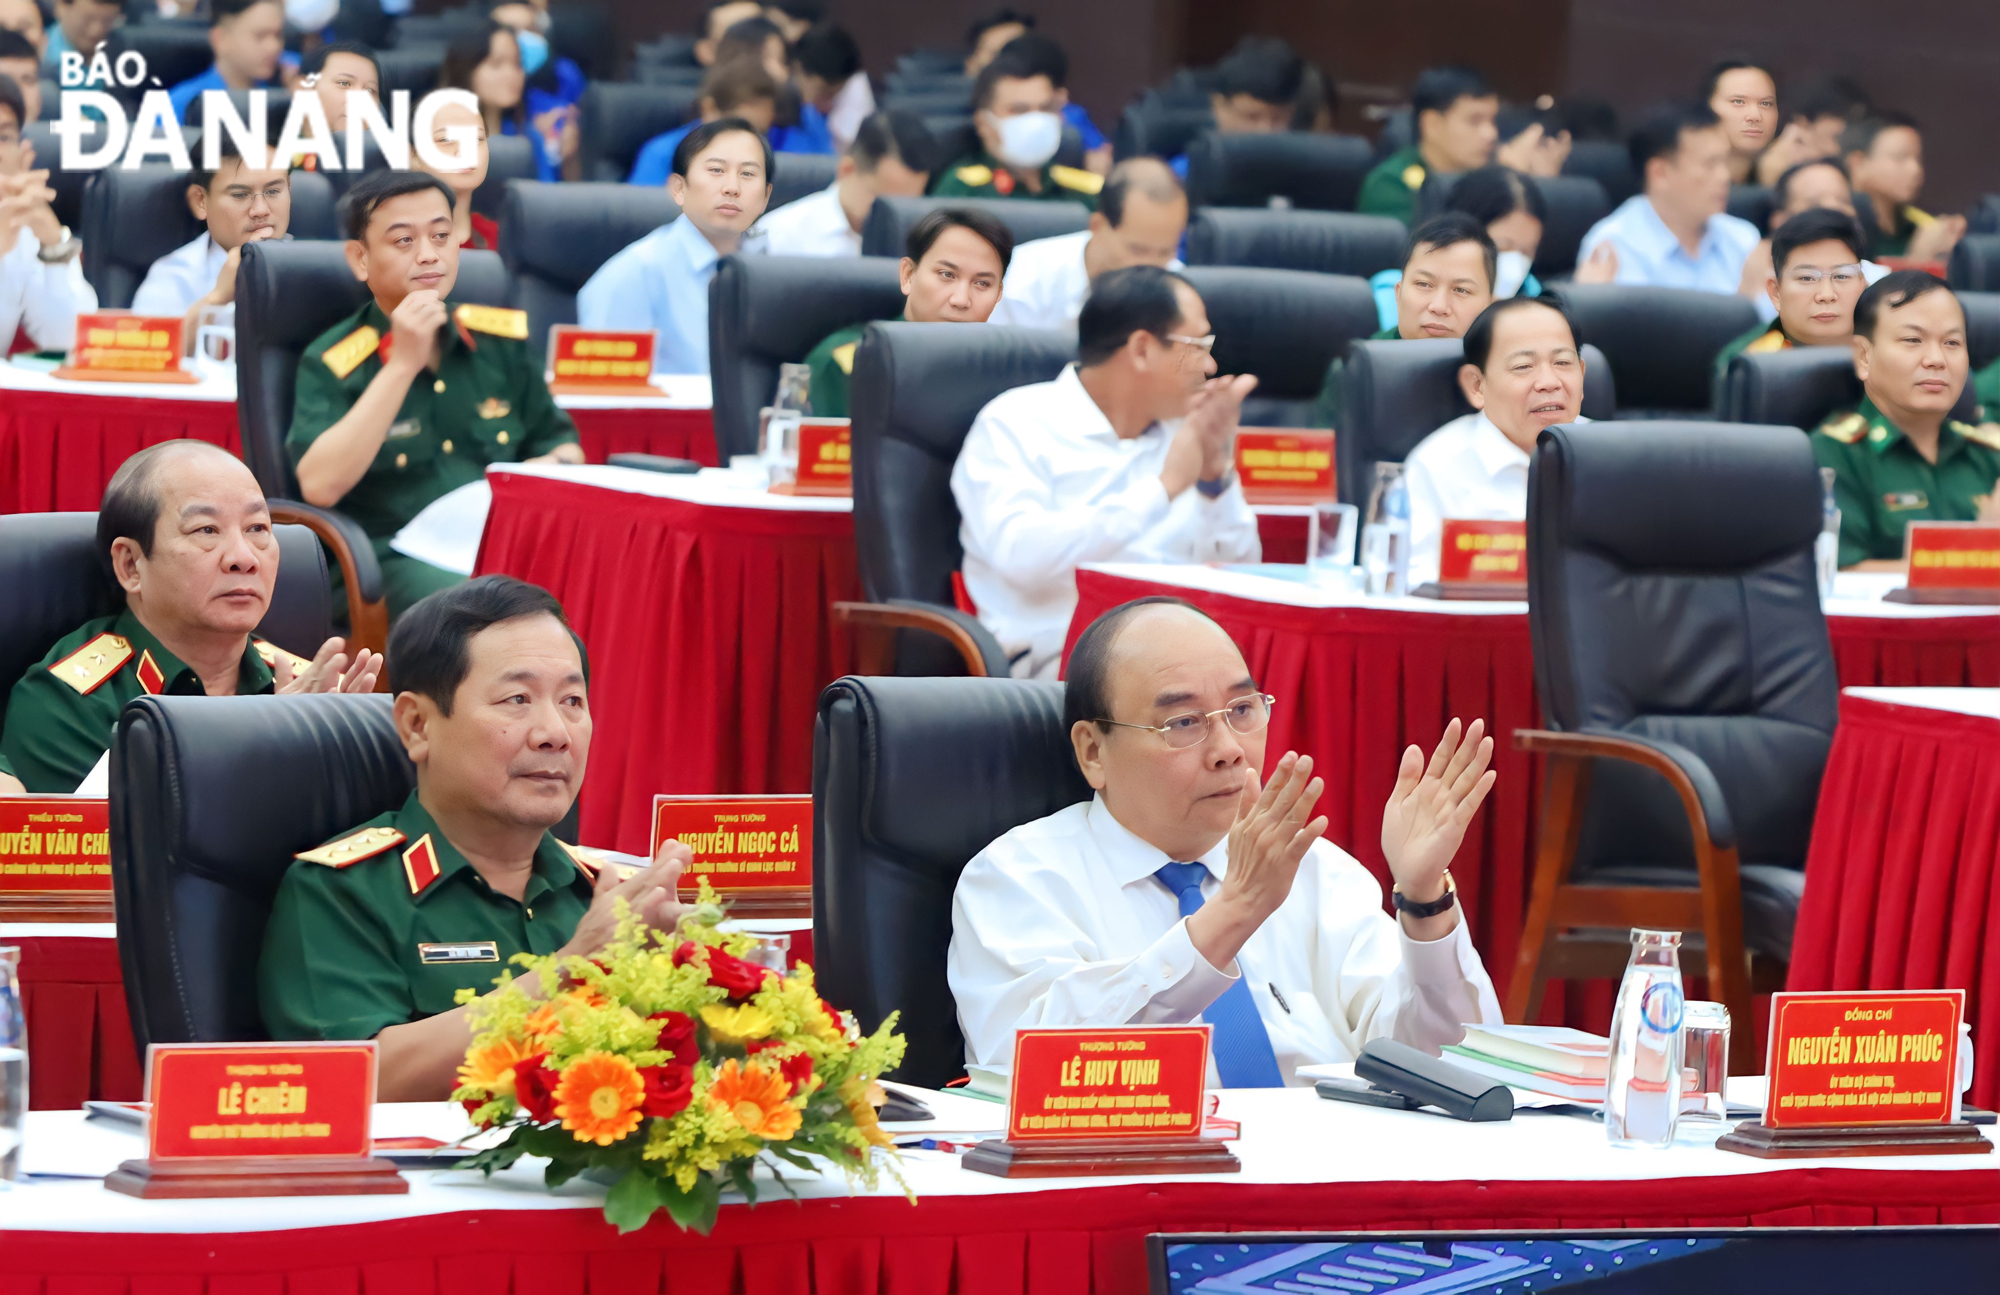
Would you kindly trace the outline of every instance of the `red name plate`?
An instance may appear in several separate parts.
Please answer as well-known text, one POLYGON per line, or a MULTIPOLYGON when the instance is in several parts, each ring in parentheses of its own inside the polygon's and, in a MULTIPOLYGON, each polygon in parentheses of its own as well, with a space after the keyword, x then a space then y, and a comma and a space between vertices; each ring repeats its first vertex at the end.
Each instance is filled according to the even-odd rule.
POLYGON ((1913 589, 2000 589, 2000 526, 1955 522, 1913 522, 1905 529, 1908 566, 1907 586, 1913 589))
POLYGON ((850 495, 852 490, 851 455, 851 426, 849 420, 808 418, 802 421, 799 433, 799 461, 794 493, 821 495, 850 495))
POLYGON ((103 798, 62 796, 0 797, 0 902, 20 896, 51 896, 108 895, 111 889, 108 838, 108 801, 103 798))
POLYGON ((1441 583, 1488 584, 1523 584, 1527 578, 1525 559, 1526 548, 1525 523, 1520 521, 1448 520, 1443 521, 1440 555, 1439 579, 1441 583))
POLYGON ((1773 996, 1768 1095, 1764 1123, 1771 1128, 1937 1124, 1948 1123, 1957 1086, 1957 1050, 1964 1003, 1963 990, 1832 993, 1779 993, 1773 996))
POLYGON ((1203 1025, 1090 1029, 1022 1029, 1017 1032, 1011 1083, 1008 1140, 1201 1137, 1205 1111, 1206 1075, 1210 1029, 1203 1025))
POLYGON ((688 885, 704 875, 718 892, 811 887, 813 806, 811 795, 701 797, 656 795, 652 834, 652 853, 667 839, 676 839, 693 851, 694 861, 682 880, 688 885))
POLYGON ((151 381, 194 381, 181 370, 183 320, 177 317, 146 317, 120 312, 103 312, 78 316, 76 323, 76 340, 67 364, 59 372, 60 376, 81 379, 151 381))
POLYGON ((1237 432, 1235 447, 1236 468, 1247 501, 1256 504, 1312 503, 1335 498, 1334 432, 1327 430, 1283 429, 1242 429, 1237 432))
POLYGON ((650 389, 657 334, 654 330, 632 331, 587 330, 571 325, 552 326, 549 336, 549 370, 552 382, 566 386, 621 389, 650 389))
POLYGON ((148 1053, 149 1155, 152 1161, 289 1157, 370 1157, 372 1150, 370 1123, 376 1081, 376 1044, 366 1043, 155 1044, 148 1053))

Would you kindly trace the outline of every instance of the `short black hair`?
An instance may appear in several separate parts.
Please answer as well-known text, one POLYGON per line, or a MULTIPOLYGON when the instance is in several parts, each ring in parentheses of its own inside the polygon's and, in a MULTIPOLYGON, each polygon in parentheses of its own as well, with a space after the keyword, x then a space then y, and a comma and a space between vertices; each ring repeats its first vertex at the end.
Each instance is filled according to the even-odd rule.
POLYGON ((1268 37, 1246 37, 1216 66, 1213 89, 1226 99, 1243 94, 1264 103, 1290 105, 1298 98, 1304 80, 1305 64, 1285 40, 1268 37))
POLYGON ((7 28, 0 28, 0 59, 24 59, 39 62, 39 57, 32 43, 22 34, 7 28))
POLYGON ((1857 263, 1867 259, 1869 244, 1858 220, 1848 213, 1830 208, 1815 208, 1792 216, 1771 237, 1771 254, 1773 273, 1781 277, 1790 256, 1801 247, 1817 242, 1831 240, 1842 242, 1852 252, 1857 263))
MULTIPOLYGON (((449 41, 437 71, 436 88, 472 91, 472 77, 475 70, 489 57, 493 38, 503 33, 519 49, 519 32, 489 18, 481 26, 463 31, 449 41)), ((528 126, 525 107, 527 97, 524 91, 521 101, 505 114, 524 135, 528 126)))
POLYGON ((817 23, 802 34, 791 49, 790 56, 805 72, 833 84, 844 84, 863 68, 858 44, 849 32, 835 24, 823 21, 817 23))
POLYGON ((10 77, 0 76, 0 108, 4 108, 12 112, 18 129, 25 130, 29 124, 26 114, 25 98, 18 84, 10 77))
POLYGON ((1027 79, 1050 76, 1048 70, 1035 62, 1028 51, 1015 49, 1017 42, 1009 42, 980 72, 975 80, 972 98, 972 107, 976 112, 990 108, 997 83, 1003 79, 1027 79))
POLYGON ((791 19, 813 23, 818 23, 826 17, 826 6, 818 0, 771 0, 764 5, 768 9, 776 9, 791 19))
POLYGON ((1869 153, 1880 134, 1890 129, 1905 128, 1921 133, 1921 129, 1914 118, 1902 112, 1878 112, 1852 123, 1841 133, 1840 144, 1843 155, 1855 153, 1869 153))
POLYGON ((1851 78, 1839 76, 1819 78, 1806 84, 1794 94, 1788 96, 1786 110, 1791 117, 1811 122, 1824 117, 1837 117, 1850 121, 1870 111, 1873 103, 1867 93, 1851 78))
POLYGON ((209 26, 212 28, 227 20, 238 16, 259 4, 270 3, 283 10, 283 0, 211 0, 209 26))
POLYGON ((1767 64, 1743 54, 1731 54, 1720 58, 1710 65, 1705 77, 1700 97, 1705 104, 1714 98, 1720 79, 1727 73, 1738 70, 1754 70, 1764 73, 1771 82, 1775 92, 1778 84, 1776 75, 1767 64))
POLYGON ((1422 248, 1442 249, 1466 242, 1476 243, 1482 251, 1490 291, 1497 277, 1497 249, 1483 221, 1461 211, 1450 210, 1418 223, 1410 232, 1406 240, 1400 265, 1406 271, 1411 260, 1422 248))
POLYGON ((1066 86, 1070 60, 1061 45, 1052 38, 1039 32, 1031 31, 1005 44, 1001 52, 1009 53, 1025 65, 1048 77, 1055 88, 1061 89, 1066 86))
POLYGON ((936 169, 938 144, 921 115, 910 109, 888 109, 874 112, 862 121, 848 150, 860 170, 872 173, 884 159, 895 157, 912 171, 927 173, 936 169))
MULTIPOLYGON (((302 57, 299 71, 306 76, 323 72, 328 58, 336 54, 347 54, 366 59, 374 68, 379 86, 382 75, 382 68, 376 52, 368 45, 358 40, 344 39, 322 44, 302 57)), ((519 0, 505 0, 510 4, 519 0)))
POLYGON ((1706 103, 1673 102, 1655 106, 1645 115, 1629 137, 1628 152, 1635 172, 1643 183, 1648 164, 1656 158, 1671 158, 1679 151, 1682 134, 1688 131, 1708 129, 1720 125, 1720 118, 1706 103))
POLYGON ((137 544, 142 555, 151 555, 163 502, 155 481, 162 461, 174 453, 211 451, 235 458, 226 449, 203 440, 185 438, 165 441, 141 450, 126 459, 115 471, 104 489, 96 521, 96 551, 101 567, 116 583, 110 548, 117 539, 128 538, 137 544))
POLYGON ((1067 735, 1079 723, 1095 723, 1101 732, 1110 732, 1109 669, 1112 649, 1125 621, 1135 612, 1150 606, 1172 606, 1184 608, 1213 621, 1208 612, 1185 598, 1156 594, 1131 600, 1100 613, 1080 634, 1070 652, 1065 673, 1064 731, 1067 735))
POLYGON ((1014 239, 1009 227, 993 215, 976 208, 941 207, 930 211, 914 223, 907 236, 905 253, 912 262, 920 262, 945 230, 954 227, 964 228, 990 244, 999 257, 1003 273, 1011 263, 1014 239))
POLYGON ((1845 164, 1836 156, 1808 159, 1794 163, 1779 175, 1772 187, 1774 207, 1781 210, 1788 204, 1790 187, 1797 176, 1810 168, 1821 166, 1830 167, 1851 183, 1851 177, 1845 164))
POLYGON ((1178 198, 1185 199, 1185 190, 1169 166, 1157 157, 1141 156, 1126 159, 1112 168, 1099 195, 1098 210, 1113 228, 1122 226, 1127 195, 1135 190, 1156 203, 1169 203, 1178 198))
POLYGON ((1516 211, 1526 211, 1539 221, 1547 221, 1546 204, 1540 188, 1534 178, 1497 164, 1478 168, 1464 173, 1451 187, 1444 211, 1469 215, 1484 228, 1516 211))
POLYGON ((1416 79, 1411 90, 1411 108, 1413 124, 1420 122, 1422 114, 1427 111, 1448 112, 1457 101, 1468 98, 1480 99, 1495 97, 1495 92, 1484 76, 1476 70, 1461 65, 1424 70, 1416 79))
POLYGON ((1494 332, 1498 318, 1509 311, 1531 307, 1547 308, 1563 318, 1571 334, 1573 347, 1581 354, 1583 343, 1576 322, 1559 295, 1545 293, 1538 297, 1520 296, 1496 299, 1479 314, 1468 328, 1462 340, 1463 359, 1483 372, 1490 358, 1494 332))
POLYGON ((1093 281, 1079 316, 1077 327, 1079 364, 1085 369, 1103 363, 1119 352, 1133 333, 1143 331, 1164 339, 1184 318, 1175 284, 1194 289, 1182 275, 1152 265, 1135 265, 1107 272, 1093 281))
MULTIPOLYGON (((210 189, 216 175, 229 162, 242 159, 242 153, 236 136, 218 126, 206 127, 202 137, 190 152, 192 163, 188 177, 188 183, 206 190, 210 189), (205 165, 207 129, 214 129, 219 136, 217 164, 213 169, 205 165)), ((276 166, 282 160, 267 156, 266 166, 276 166)), ((267 137, 263 142, 268 150, 271 140, 267 137)))
POLYGON ((470 671, 470 640, 477 634, 497 624, 538 615, 550 615, 569 632, 577 647, 586 681, 590 670, 584 645, 571 628, 560 602, 543 588, 507 575, 481 576, 427 595, 412 606, 395 623, 388 642, 388 687, 391 694, 411 693, 430 698, 444 715, 451 715, 456 692, 470 671))
POLYGON ((455 209, 455 193, 445 182, 436 176, 411 170, 381 169, 365 174, 351 186, 343 200, 346 205, 346 233, 349 240, 365 243, 369 224, 375 211, 386 201, 410 194, 434 191, 444 195, 448 211, 455 209))
POLYGON ((1921 297, 1936 291, 1944 291, 1956 302, 1957 298, 1944 280, 1923 270, 1899 270, 1892 272, 1865 288, 1857 300, 1854 310, 1854 331, 1856 336, 1873 338, 1881 310, 1900 308, 1921 297))
POLYGON ((671 174, 686 178, 688 166, 718 137, 729 132, 743 132, 759 140, 762 148, 767 188, 772 182, 774 170, 774 156, 768 137, 741 117, 724 117, 700 125, 686 135, 675 149, 671 174))
POLYGON ((990 29, 1007 25, 1020 25, 1026 30, 1033 30, 1036 26, 1036 18, 1031 14, 1008 8, 1003 8, 972 21, 967 27, 965 47, 969 53, 977 49, 980 41, 990 29))
POLYGON ((763 48, 773 36, 782 40, 783 33, 774 22, 761 16, 742 19, 726 28, 717 44, 717 62, 723 62, 727 57, 722 47, 726 45, 740 45, 761 54, 763 48))

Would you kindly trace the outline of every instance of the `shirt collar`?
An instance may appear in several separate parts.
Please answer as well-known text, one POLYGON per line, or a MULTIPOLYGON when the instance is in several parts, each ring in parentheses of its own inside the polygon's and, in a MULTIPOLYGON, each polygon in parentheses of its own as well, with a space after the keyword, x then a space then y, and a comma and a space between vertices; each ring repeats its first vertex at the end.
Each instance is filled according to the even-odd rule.
POLYGON ((684 259, 689 269, 698 274, 712 271, 720 258, 720 254, 689 218, 683 215, 666 226, 665 239, 684 259))
MULTIPOLYGON (((1061 401, 1072 406, 1074 410, 1058 424, 1060 429, 1081 437, 1101 439, 1116 444, 1120 439, 1103 411, 1081 382, 1079 366, 1072 361, 1058 376, 1053 384, 1061 401)), ((1149 435, 1162 425, 1156 422, 1140 436, 1149 435)))
MULTIPOLYGON (((1664 222, 1649 198, 1642 193, 1628 201, 1636 205, 1634 220, 1628 228, 1627 237, 1643 245, 1642 249, 1657 257, 1664 257, 1679 253, 1686 256, 1678 238, 1664 222)), ((1697 251, 1691 259, 1699 261, 1716 249, 1718 223, 1712 216, 1704 224, 1697 251)))
POLYGON ((1194 860, 1176 860, 1136 835, 1116 819, 1098 793, 1086 811, 1086 827, 1107 862, 1114 878, 1120 886, 1129 885, 1153 876, 1163 864, 1170 862, 1202 862, 1218 881, 1226 874, 1227 837, 1220 841, 1205 854, 1194 860))
MULTIPOLYGON (((1865 395, 1856 411, 1868 421, 1868 430, 1865 434, 1866 443, 1877 456, 1886 455, 1899 445, 1908 445, 1908 439, 1901 429, 1865 395)), ((1964 438, 1955 430, 1956 420, 1947 417, 1940 427, 1936 460, 1941 463, 1962 448, 1964 438)))
MULTIPOLYGON (((418 792, 413 790, 396 816, 394 827, 406 836, 402 848, 406 850, 428 835, 439 872, 434 882, 425 886, 413 897, 417 903, 442 890, 453 875, 462 872, 477 874, 470 863, 441 830, 421 802, 418 792)), ((592 885, 591 878, 550 833, 545 832, 533 858, 533 873, 524 892, 522 903, 530 907, 545 894, 571 884, 592 885)))
MULTIPOLYGON (((112 631, 131 642, 136 657, 149 652, 163 680, 160 692, 186 695, 198 695, 204 693, 203 683, 193 669, 171 654, 128 606, 117 618, 112 631)), ((271 692, 274 687, 274 676, 271 668, 254 648, 251 637, 246 635, 245 650, 240 661, 236 692, 238 696, 271 692)))
POLYGON ((1490 419, 1486 413, 1482 411, 1477 414, 1472 430, 1472 450, 1485 474, 1490 478, 1498 477, 1503 471, 1515 468, 1526 470, 1530 464, 1529 455, 1508 438, 1490 419))

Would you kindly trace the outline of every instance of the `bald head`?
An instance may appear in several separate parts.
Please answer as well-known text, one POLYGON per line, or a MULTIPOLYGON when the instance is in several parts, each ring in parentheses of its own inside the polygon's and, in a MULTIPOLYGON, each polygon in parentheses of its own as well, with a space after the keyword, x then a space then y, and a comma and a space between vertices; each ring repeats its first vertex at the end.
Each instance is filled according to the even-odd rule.
POLYGON ((1188 205, 1184 189, 1167 164, 1155 157, 1136 157, 1114 166, 1099 196, 1099 211, 1091 218, 1092 237, 1086 259, 1091 277, 1130 265, 1147 264, 1165 267, 1174 261, 1188 220, 1188 205))

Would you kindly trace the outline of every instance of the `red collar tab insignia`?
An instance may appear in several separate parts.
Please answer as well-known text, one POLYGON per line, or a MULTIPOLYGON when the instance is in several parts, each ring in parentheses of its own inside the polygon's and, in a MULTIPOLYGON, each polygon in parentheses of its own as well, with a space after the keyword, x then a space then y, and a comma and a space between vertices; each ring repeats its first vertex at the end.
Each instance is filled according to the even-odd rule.
POLYGON ((159 694, 163 689, 166 681, 162 672, 148 649, 143 651, 137 670, 137 677, 141 685, 148 694, 159 694))
POLYGON ((393 351, 394 337, 392 333, 381 335, 376 350, 376 354, 385 365, 390 361, 393 351))
POLYGON ((472 333, 462 319, 453 321, 457 334, 467 348, 476 352, 477 346, 472 333))
POLYGON ((1010 196, 1015 187, 1016 182, 1012 173, 1004 168, 996 168, 993 174, 992 186, 1002 196, 1010 196))
POLYGON ((418 895, 441 874, 431 836, 427 833, 404 851, 402 856, 406 874, 412 895, 418 895))

